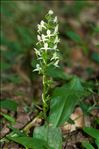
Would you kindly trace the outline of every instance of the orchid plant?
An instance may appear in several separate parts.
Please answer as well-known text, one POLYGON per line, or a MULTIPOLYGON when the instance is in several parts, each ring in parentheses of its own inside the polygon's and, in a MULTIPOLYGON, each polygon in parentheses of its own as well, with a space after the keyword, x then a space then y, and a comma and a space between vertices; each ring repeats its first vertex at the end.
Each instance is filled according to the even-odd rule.
POLYGON ((73 111, 75 107, 81 100, 84 95, 85 97, 85 92, 84 88, 81 83, 80 79, 76 76, 72 76, 68 77, 62 69, 60 69, 59 64, 59 50, 57 46, 60 40, 58 36, 59 32, 58 31, 58 23, 57 16, 54 16, 54 14, 52 10, 48 10, 50 11, 45 15, 45 20, 40 22, 37 27, 38 27, 37 33, 38 32, 37 38, 38 42, 36 44, 36 48, 34 48, 37 59, 37 61, 36 68, 32 71, 37 71, 38 73, 42 75, 42 82, 43 86, 42 97, 43 112, 44 124, 34 128, 34 123, 38 120, 42 121, 41 117, 38 116, 26 125, 22 131, 20 131, 14 128, 10 128, 14 131, 9 134, 5 137, 8 139, 18 143, 22 145, 27 149, 31 148, 32 149, 62 149, 62 136, 61 127, 65 122, 69 121, 69 118, 73 111), (52 82, 52 77, 54 76, 49 77, 47 70, 51 67, 49 66, 53 66, 55 68, 54 71, 55 72, 54 77, 64 80, 66 84, 61 86, 62 87, 55 87, 53 91, 52 95, 50 98, 49 92, 52 82), (31 138, 29 135, 30 129, 33 128, 33 135, 31 138), (49 110, 49 106, 50 104, 50 108, 49 110))
POLYGON ((51 79, 47 77, 46 73, 47 69, 50 65, 54 65, 55 67, 59 67, 58 62, 59 64, 59 57, 57 45, 58 44, 60 40, 58 36, 59 32, 58 31, 58 20, 56 15, 54 18, 53 12, 54 11, 50 10, 49 11, 45 17, 45 21, 42 20, 38 26, 37 25, 38 29, 37 31, 38 33, 37 38, 38 42, 36 44, 37 48, 34 48, 36 56, 37 56, 38 63, 36 65, 36 69, 33 70, 40 72, 38 73, 43 75, 43 90, 42 94, 43 110, 44 117, 46 120, 46 115, 48 108, 48 104, 47 104, 50 98, 48 94, 49 89, 52 81, 51 80, 51 79))

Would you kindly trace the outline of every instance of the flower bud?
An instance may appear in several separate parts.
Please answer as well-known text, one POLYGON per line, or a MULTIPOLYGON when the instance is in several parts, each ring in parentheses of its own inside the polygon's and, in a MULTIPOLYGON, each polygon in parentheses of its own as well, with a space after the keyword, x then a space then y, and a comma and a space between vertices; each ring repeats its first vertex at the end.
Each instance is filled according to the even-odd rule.
POLYGON ((51 10, 49 10, 48 14, 51 15, 53 14, 53 11, 51 10))

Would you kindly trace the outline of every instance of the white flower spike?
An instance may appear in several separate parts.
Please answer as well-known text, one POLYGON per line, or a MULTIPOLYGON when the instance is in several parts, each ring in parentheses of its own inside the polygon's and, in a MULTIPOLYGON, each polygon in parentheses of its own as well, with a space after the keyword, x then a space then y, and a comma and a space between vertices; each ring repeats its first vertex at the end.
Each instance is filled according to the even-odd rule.
POLYGON ((37 37, 38 41, 36 45, 37 45, 37 48, 34 49, 37 57, 38 61, 39 64, 36 65, 36 69, 33 71, 39 71, 37 72, 41 73, 45 70, 42 69, 47 68, 43 66, 48 65, 54 65, 56 67, 60 67, 58 66, 59 60, 58 51, 59 51, 57 47, 58 44, 60 40, 58 36, 58 20, 56 15, 54 18, 53 13, 53 11, 51 10, 50 9, 45 18, 45 21, 41 20, 40 24, 38 24, 38 33, 37 37))

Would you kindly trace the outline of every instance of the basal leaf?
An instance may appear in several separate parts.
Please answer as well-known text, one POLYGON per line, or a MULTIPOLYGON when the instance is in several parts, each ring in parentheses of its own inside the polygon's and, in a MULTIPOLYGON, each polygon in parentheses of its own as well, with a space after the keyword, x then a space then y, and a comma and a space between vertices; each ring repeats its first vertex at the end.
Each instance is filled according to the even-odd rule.
POLYGON ((51 127, 48 129, 48 142, 49 146, 50 146, 54 149, 62 149, 62 137, 61 130, 59 128, 55 128, 51 127))
POLYGON ((86 149, 96 149, 88 142, 82 142, 82 146, 86 149))
POLYGON ((33 138, 35 138, 42 139, 43 137, 43 140, 47 141, 48 127, 44 125, 45 126, 36 127, 33 132, 33 138))
POLYGON ((95 142, 98 148, 99 148, 99 139, 96 139, 95 142))
POLYGON ((62 147, 62 136, 61 132, 59 128, 55 128, 44 125, 44 126, 39 127, 35 128, 33 135, 33 138, 42 139, 47 142, 47 144, 50 148, 51 149, 61 149, 62 147))
POLYGON ((75 106, 77 105, 84 93, 84 90, 81 84, 79 79, 76 77, 74 77, 69 84, 65 85, 61 87, 56 88, 53 94, 53 98, 51 100, 50 110, 49 123, 50 123, 54 126, 52 127, 57 127, 61 125, 66 121, 70 118, 69 117, 73 111, 75 106))
POLYGON ((28 137, 22 137, 18 136, 20 137, 16 136, 18 137, 14 136, 7 136, 8 139, 18 143, 22 145, 26 148, 35 149, 47 149, 47 145, 45 141, 44 140, 36 139, 34 137, 34 139, 31 137, 26 136, 28 137))
POLYGON ((83 129, 84 131, 85 132, 92 137, 98 140, 99 140, 99 130, 91 127, 86 127, 83 129))

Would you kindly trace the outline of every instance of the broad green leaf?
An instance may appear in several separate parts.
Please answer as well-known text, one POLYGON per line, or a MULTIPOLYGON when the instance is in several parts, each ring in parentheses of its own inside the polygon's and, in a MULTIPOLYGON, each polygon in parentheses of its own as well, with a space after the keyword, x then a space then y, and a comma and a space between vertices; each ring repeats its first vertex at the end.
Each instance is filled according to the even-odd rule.
POLYGON ((50 110, 49 123, 50 123, 54 126, 52 127, 57 127, 61 125, 66 121, 70 118, 69 117, 73 111, 75 106, 76 106, 81 99, 81 98, 84 94, 84 90, 81 84, 79 79, 76 77, 74 77, 69 84, 65 85, 61 87, 56 88, 53 94, 53 98, 51 100, 50 110))
POLYGON ((90 114, 90 113, 92 110, 97 108, 95 104, 94 105, 90 105, 83 102, 82 102, 79 104, 82 109, 85 115, 86 114, 90 114))
POLYGON ((91 127, 86 127, 83 129, 84 131, 85 132, 92 137, 98 140, 99 140, 99 130, 91 127))
POLYGON ((96 139, 95 142, 98 148, 99 148, 99 139, 96 139))
POLYGON ((68 76, 62 69, 54 67, 55 66, 51 66, 49 67, 48 67, 47 71, 47 75, 56 79, 60 79, 67 80, 71 78, 73 76, 68 76))
POLYGON ((78 43, 81 43, 82 41, 81 37, 76 33, 72 31, 67 31, 66 33, 68 37, 72 39, 74 41, 78 43))
POLYGON ((45 126, 36 127, 33 132, 33 138, 43 139, 43 140, 47 141, 47 136, 48 138, 47 134, 48 136, 48 126, 43 125, 45 126))
POLYGON ((79 104, 85 115, 86 113, 86 115, 89 114, 89 109, 90 105, 87 104, 82 101, 81 100, 80 104, 79 104))
POLYGON ((87 142, 82 142, 82 146, 86 148, 87 149, 95 149, 90 143, 86 141, 87 142))
POLYGON ((5 114, 1 112, 0 114, 6 119, 10 122, 13 123, 15 123, 15 119, 9 115, 7 114, 5 114))
POLYGON ((8 109, 6 110, 16 111, 17 109, 17 103, 14 101, 7 99, 5 100, 1 100, 0 103, 1 108, 8 109))
POLYGON ((48 145, 52 147, 54 149, 54 148, 57 149, 62 149, 62 137, 61 130, 58 128, 54 128, 50 127, 48 130, 48 145))
POLYGON ((17 136, 17 138, 14 134, 13 136, 7 136, 8 139, 18 143, 22 145, 27 148, 34 149, 48 149, 48 147, 45 141, 44 140, 36 139, 34 137, 34 139, 31 137, 22 137, 18 136, 20 137, 17 136))
POLYGON ((42 139, 47 142, 47 144, 50 148, 55 149, 61 149, 62 147, 62 135, 60 129, 61 128, 55 128, 51 127, 44 125, 46 126, 37 127, 34 129, 33 138, 41 139, 42 141, 42 139))

